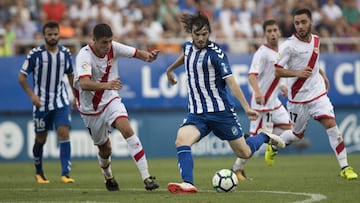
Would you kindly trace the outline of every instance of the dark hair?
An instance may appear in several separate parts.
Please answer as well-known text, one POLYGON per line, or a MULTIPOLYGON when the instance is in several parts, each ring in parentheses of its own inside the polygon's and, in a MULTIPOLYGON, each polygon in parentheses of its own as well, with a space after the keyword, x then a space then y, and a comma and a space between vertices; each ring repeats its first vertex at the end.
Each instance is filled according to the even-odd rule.
POLYGON ((184 25, 184 28, 186 32, 191 33, 192 31, 193 26, 196 26, 196 30, 194 31, 198 31, 201 30, 204 26, 208 27, 209 32, 211 33, 211 29, 209 21, 207 16, 202 13, 203 12, 198 12, 198 14, 197 15, 183 14, 181 17, 181 21, 184 25))
POLYGON ((263 27, 263 31, 265 31, 267 26, 274 25, 278 25, 277 21, 273 19, 269 19, 269 20, 264 21, 262 27, 263 27))
POLYGON ((55 28, 59 29, 59 24, 57 22, 53 21, 50 21, 48 22, 43 25, 43 29, 42 30, 43 34, 45 34, 45 29, 48 28, 55 28))
POLYGON ((301 8, 303 9, 299 9, 294 12, 293 16, 298 15, 306 14, 311 20, 312 18, 312 14, 310 10, 305 8, 301 8))
POLYGON ((101 24, 98 24, 94 27, 93 32, 93 36, 96 40, 97 39, 104 37, 112 37, 113 35, 112 31, 110 26, 104 23, 99 23, 101 24))

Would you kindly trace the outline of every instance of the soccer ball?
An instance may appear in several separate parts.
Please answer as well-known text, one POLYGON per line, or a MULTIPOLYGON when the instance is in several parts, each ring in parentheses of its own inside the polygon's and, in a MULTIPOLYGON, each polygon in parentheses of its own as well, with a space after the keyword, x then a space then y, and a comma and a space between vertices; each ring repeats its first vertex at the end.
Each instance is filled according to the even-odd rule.
POLYGON ((238 179, 235 173, 228 169, 221 169, 219 170, 218 171, 217 170, 212 179, 212 184, 215 191, 220 192, 230 192, 235 190, 238 184, 238 179))

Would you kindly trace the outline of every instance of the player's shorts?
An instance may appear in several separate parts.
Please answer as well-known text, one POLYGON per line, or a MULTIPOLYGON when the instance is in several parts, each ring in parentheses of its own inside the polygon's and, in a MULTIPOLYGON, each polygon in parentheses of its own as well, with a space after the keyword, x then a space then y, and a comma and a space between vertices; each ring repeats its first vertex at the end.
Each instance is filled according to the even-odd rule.
POLYGON ((243 135, 241 126, 238 121, 238 118, 234 110, 224 110, 226 111, 213 112, 198 114, 189 113, 183 122, 182 126, 189 125, 195 125, 200 132, 200 137, 199 141, 206 136, 212 131, 216 136, 222 140, 229 140, 229 141, 237 139, 243 135))
POLYGON ((304 104, 297 104, 289 102, 287 102, 287 108, 290 115, 291 120, 293 124, 293 132, 297 134, 299 134, 305 131, 307 125, 310 118, 315 118, 313 119, 317 120, 322 117, 333 118, 335 119, 335 116, 332 103, 330 101, 327 95, 325 95, 311 102, 304 104))
POLYGON ((40 111, 37 109, 33 112, 33 116, 35 131, 35 133, 40 133, 45 132, 49 130, 53 130, 54 125, 56 129, 59 126, 71 126, 71 122, 70 105, 68 105, 61 108, 59 108, 49 111, 40 111))
POLYGON ((104 111, 97 115, 81 115, 86 127, 88 128, 90 134, 93 141, 94 145, 100 145, 104 144, 107 140, 112 129, 112 125, 118 117, 128 117, 128 114, 126 109, 124 105, 119 98, 112 100, 111 103, 106 107, 105 107, 104 111))
POLYGON ((291 125, 290 117, 289 116, 288 112, 282 104, 280 107, 272 111, 264 112, 258 112, 259 114, 258 118, 256 120, 250 121, 250 132, 248 132, 252 135, 256 135, 259 128, 260 129, 261 128, 266 130, 270 132, 272 132, 274 127, 281 125, 291 125))

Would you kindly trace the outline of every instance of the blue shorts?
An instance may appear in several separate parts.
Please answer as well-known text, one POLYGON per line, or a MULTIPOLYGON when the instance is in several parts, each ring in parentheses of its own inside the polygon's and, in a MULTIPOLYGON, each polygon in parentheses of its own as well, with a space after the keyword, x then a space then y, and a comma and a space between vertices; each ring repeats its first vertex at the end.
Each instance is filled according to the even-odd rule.
POLYGON ((238 123, 238 118, 234 110, 225 110, 225 111, 196 114, 189 113, 181 126, 190 125, 195 125, 200 132, 200 137, 199 141, 206 136, 212 131, 216 136, 222 140, 226 140, 230 141, 238 138, 243 135, 241 126, 239 122, 238 123))
POLYGON ((39 112, 41 111, 36 110, 33 112, 33 116, 35 131, 37 133, 45 132, 49 130, 52 130, 55 125, 55 129, 59 126, 71 126, 71 122, 70 105, 60 108, 49 111, 45 111, 39 112))

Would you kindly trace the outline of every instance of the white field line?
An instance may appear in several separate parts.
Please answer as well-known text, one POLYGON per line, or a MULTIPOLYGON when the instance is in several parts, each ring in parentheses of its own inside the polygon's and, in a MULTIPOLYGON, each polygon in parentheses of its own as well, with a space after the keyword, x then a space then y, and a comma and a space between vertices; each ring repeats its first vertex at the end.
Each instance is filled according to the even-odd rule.
MULTIPOLYGON (((291 195, 304 196, 308 197, 307 199, 299 201, 291 202, 292 203, 311 203, 316 202, 327 199, 326 195, 320 194, 309 193, 297 192, 275 191, 258 190, 254 190, 252 191, 233 191, 236 193, 240 192, 241 193, 268 193, 286 195, 291 195)), ((53 190, 58 191, 85 191, 83 190, 92 191, 104 191, 105 189, 83 188, 56 188, 52 189, 48 188, 38 188, 35 190, 45 191, 49 191, 53 190)), ((35 189, 33 188, 0 188, 0 190, 5 191, 32 191, 35 189)), ((136 188, 122 188, 119 190, 124 191, 145 191, 144 189, 136 188)), ((200 194, 201 193, 213 193, 216 191, 212 190, 198 190, 200 194)), ((157 189, 157 191, 168 191, 165 189, 157 189)), ((93 203, 98 203, 95 201, 90 201, 93 203)), ((0 202, 2 202, 1 199, 0 202)))

